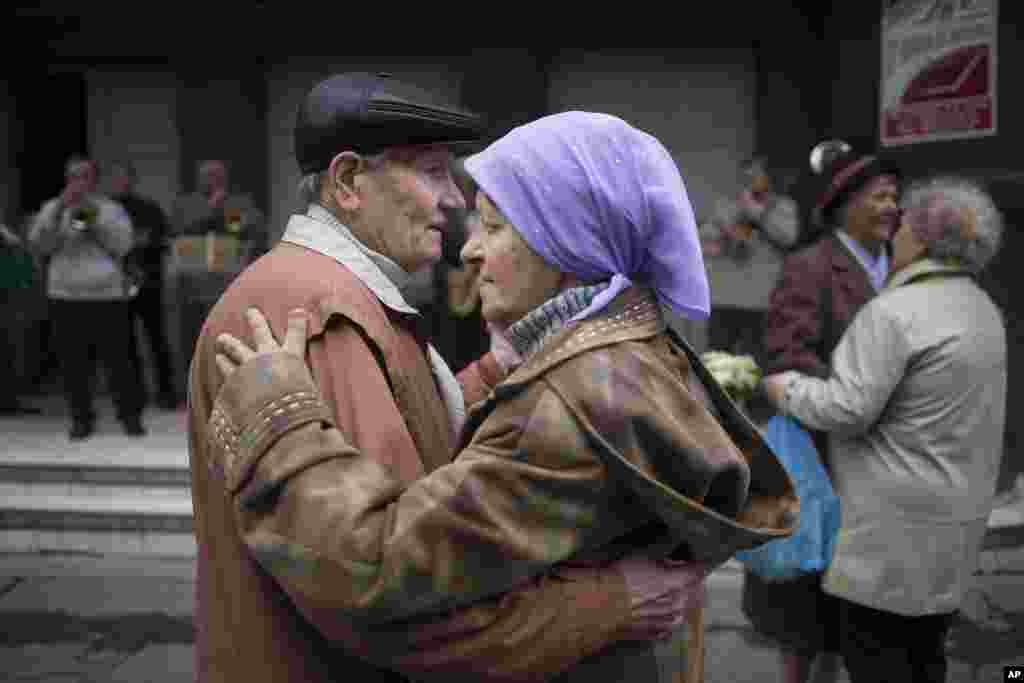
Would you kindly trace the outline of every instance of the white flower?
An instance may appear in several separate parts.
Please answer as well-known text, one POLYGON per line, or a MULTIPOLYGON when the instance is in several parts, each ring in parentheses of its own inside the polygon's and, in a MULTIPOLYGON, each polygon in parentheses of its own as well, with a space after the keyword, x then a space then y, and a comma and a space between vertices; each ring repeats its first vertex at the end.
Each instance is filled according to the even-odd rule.
POLYGON ((701 358, 708 370, 723 390, 727 392, 734 401, 745 401, 751 397, 759 384, 761 377, 761 372, 753 357, 748 355, 738 356, 720 351, 710 351, 702 354, 701 358))

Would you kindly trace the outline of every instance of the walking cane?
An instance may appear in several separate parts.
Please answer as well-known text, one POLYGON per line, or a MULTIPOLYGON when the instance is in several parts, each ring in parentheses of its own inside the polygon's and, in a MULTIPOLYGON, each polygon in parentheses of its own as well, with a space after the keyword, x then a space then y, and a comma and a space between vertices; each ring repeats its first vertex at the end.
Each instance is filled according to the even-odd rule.
POLYGON ((679 672, 679 683, 704 683, 704 661, 705 657, 704 642, 704 609, 702 605, 687 609, 687 632, 685 658, 685 670, 679 672))

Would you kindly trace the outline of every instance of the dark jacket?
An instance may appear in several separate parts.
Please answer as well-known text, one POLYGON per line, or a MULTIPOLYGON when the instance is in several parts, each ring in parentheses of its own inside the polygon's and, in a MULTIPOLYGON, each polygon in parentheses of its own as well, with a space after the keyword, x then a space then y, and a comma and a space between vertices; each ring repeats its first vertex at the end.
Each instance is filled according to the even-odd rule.
POLYGON ((764 331, 765 374, 794 370, 821 378, 828 378, 830 356, 842 335, 860 308, 876 294, 868 275, 858 261, 833 233, 786 257, 779 281, 772 294, 764 331))
POLYGON ((127 257, 132 263, 140 268, 147 276, 146 285, 157 286, 162 282, 164 257, 168 249, 169 225, 167 215, 158 203, 129 191, 129 193, 111 197, 122 206, 131 218, 134 235, 134 245, 127 257))

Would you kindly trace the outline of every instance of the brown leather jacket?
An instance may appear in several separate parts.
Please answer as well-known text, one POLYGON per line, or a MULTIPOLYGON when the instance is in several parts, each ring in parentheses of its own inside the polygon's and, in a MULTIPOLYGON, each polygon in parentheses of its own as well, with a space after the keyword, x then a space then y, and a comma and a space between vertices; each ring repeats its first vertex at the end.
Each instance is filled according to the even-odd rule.
MULTIPOLYGON (((247 306, 259 307, 280 334, 289 310, 300 306, 313 313, 308 357, 320 389, 318 407, 371 459, 386 469, 394 480, 405 486, 452 459, 454 434, 418 338, 415 316, 403 316, 385 308, 353 274, 325 255, 282 242, 235 281, 211 313, 200 338, 190 374, 190 450, 196 535, 198 540, 196 674, 199 681, 277 681, 405 680, 405 676, 383 671, 348 654, 342 645, 357 646, 377 664, 419 679, 457 671, 473 680, 513 680, 524 671, 556 673, 616 640, 630 617, 629 600, 621 575, 611 570, 581 569, 541 577, 438 618, 420 618, 356 634, 346 614, 322 605, 335 589, 325 584, 317 596, 298 594, 256 561, 239 518, 238 500, 217 470, 207 425, 222 381, 214 362, 216 335, 227 331, 245 339, 249 328, 242 317, 247 306)), ((501 374, 488 355, 459 376, 471 402, 484 396, 501 374)), ((313 522, 303 515, 301 523, 319 534, 331 532, 329 516, 313 522)), ((326 471, 326 479, 315 486, 326 494, 345 496, 326 471)), ((272 382, 263 388, 277 391, 272 382)))
MULTIPOLYGON (((722 563, 736 552, 791 533, 798 508, 790 480, 757 431, 726 398, 690 349, 668 332, 651 294, 634 288, 617 298, 602 314, 562 331, 473 409, 462 436, 458 459, 409 484, 373 458, 364 456, 343 427, 339 428, 301 360, 282 353, 263 357, 239 369, 219 391, 208 429, 212 444, 207 456, 231 501, 239 539, 250 555, 316 623, 358 624, 361 635, 412 619, 435 618, 505 593, 530 576, 555 577, 562 563, 601 564, 642 548, 651 556, 722 563), (688 388, 694 373, 707 388, 717 420, 688 388)), ((613 645, 582 661, 574 672, 600 680, 666 680, 677 673, 655 643, 613 645)), ((523 655, 495 663, 495 671, 541 681, 551 674, 523 655)), ((354 647, 374 657, 387 655, 364 639, 354 647)))

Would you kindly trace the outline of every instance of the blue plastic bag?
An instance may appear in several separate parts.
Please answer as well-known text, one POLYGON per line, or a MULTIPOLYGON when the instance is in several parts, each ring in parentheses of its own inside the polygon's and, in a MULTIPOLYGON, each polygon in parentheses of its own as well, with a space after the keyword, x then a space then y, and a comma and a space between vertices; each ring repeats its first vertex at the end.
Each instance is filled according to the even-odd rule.
POLYGON ((766 424, 765 439, 793 480, 796 493, 800 501, 800 511, 798 527, 791 536, 767 543, 752 550, 739 552, 734 556, 753 573, 766 580, 782 580, 810 573, 823 572, 829 566, 840 521, 840 504, 810 436, 800 424, 790 417, 775 415, 766 424))

